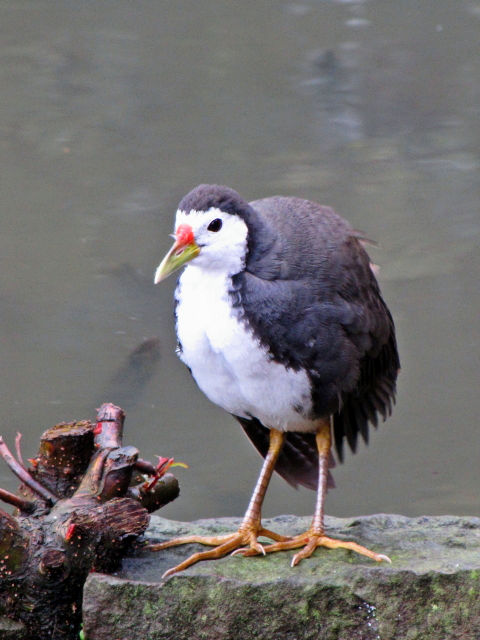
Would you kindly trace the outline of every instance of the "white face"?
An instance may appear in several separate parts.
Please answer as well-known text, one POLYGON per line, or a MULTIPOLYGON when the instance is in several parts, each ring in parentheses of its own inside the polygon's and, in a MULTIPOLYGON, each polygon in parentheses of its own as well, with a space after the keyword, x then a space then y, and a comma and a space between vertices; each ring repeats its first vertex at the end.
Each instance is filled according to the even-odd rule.
POLYGON ((187 213, 181 210, 176 212, 175 230, 182 224, 187 224, 192 228, 196 244, 201 248, 198 256, 188 263, 188 267, 194 267, 222 272, 232 276, 244 268, 247 251, 247 238, 248 230, 246 224, 239 216, 223 212, 216 208, 212 208, 205 212, 193 210, 187 213))

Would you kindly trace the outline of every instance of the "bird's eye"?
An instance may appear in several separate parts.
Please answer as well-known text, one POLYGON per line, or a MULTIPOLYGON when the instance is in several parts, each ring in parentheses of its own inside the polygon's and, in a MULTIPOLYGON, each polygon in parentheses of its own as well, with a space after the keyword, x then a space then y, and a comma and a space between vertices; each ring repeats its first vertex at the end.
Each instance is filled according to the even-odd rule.
POLYGON ((207 228, 208 230, 213 232, 217 232, 221 229, 222 225, 223 224, 221 219, 219 218, 215 218, 217 219, 212 220, 208 226, 207 228))

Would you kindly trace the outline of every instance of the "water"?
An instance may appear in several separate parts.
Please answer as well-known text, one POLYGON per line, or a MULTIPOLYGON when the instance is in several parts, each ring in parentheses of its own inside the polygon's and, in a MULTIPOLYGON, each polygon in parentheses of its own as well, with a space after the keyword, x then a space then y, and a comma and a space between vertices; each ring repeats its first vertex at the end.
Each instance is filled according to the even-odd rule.
MULTIPOLYGON (((229 184, 249 199, 280 193, 306 197, 331 205, 380 244, 370 252, 380 271, 382 289, 396 320, 402 365, 395 415, 372 436, 371 443, 334 470, 337 488, 329 494, 326 510, 334 516, 376 512, 478 514, 479 460, 480 268, 480 88, 480 1, 429 0, 422 3, 385 1, 233 2, 66 2, 39 0, 0 4, 0 135, 1 189, 0 284, 1 432, 12 446, 16 431, 22 431, 25 457, 34 455, 41 432, 58 421, 93 417, 100 401, 115 401, 127 411, 125 442, 137 446, 147 459, 158 453, 187 462, 191 469, 177 471, 183 493, 162 515, 179 519, 242 514, 261 462, 234 420, 204 399, 175 355, 172 315, 173 279, 155 288, 152 283, 154 269, 170 244, 169 234, 178 199, 199 181, 229 184), (145 362, 131 354, 143 340, 157 338, 145 362)), ((314 494, 306 490, 295 491, 275 477, 267 496, 265 514, 313 512, 314 494)), ((4 464, 0 467, 0 487, 16 487, 4 464)))

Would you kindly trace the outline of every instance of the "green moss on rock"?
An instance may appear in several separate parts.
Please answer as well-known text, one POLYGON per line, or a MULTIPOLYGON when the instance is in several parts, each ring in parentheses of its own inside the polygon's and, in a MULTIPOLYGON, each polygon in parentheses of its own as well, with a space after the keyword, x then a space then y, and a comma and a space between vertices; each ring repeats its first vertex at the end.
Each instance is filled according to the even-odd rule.
MULTIPOLYGON (((356 640, 478 640, 480 636, 480 519, 446 516, 434 518, 407 518, 390 514, 348 519, 327 518, 328 531, 334 536, 352 539, 389 555, 394 561, 392 565, 376 563, 347 551, 318 549, 312 557, 294 568, 290 567, 292 551, 255 558, 229 557, 217 561, 200 563, 163 582, 162 573, 191 553, 198 545, 173 548, 160 553, 142 552, 138 557, 126 559, 122 572, 115 576, 91 574, 85 587, 84 606, 85 631, 89 640, 133 639, 154 640, 356 640)), ((147 534, 152 541, 187 533, 211 534, 235 529, 240 521, 232 519, 177 523, 156 517, 147 534)), ((281 533, 296 533, 306 528, 309 519, 282 516, 266 522, 266 526, 281 533)))

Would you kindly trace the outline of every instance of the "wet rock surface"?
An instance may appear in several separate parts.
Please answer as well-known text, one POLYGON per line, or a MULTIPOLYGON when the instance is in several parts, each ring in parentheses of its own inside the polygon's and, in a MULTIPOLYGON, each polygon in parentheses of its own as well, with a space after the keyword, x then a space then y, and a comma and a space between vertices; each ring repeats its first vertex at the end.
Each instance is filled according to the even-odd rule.
MULTIPOLYGON (((378 564, 348 551, 319 549, 312 558, 303 561, 295 568, 290 567, 292 552, 283 552, 256 558, 229 557, 219 560, 200 563, 166 580, 161 577, 164 571, 202 547, 195 545, 182 546, 155 553, 144 551, 125 560, 121 571, 113 575, 91 573, 85 586, 83 612, 85 632, 89 640, 198 640, 272 640, 422 640, 479 639, 480 635, 480 518, 451 516, 408 518, 403 516, 380 514, 349 519, 327 518, 328 535, 354 540, 379 552, 388 554, 393 564, 378 564)), ((147 536, 150 541, 161 541, 177 535, 225 533, 237 529, 240 520, 231 518, 184 523, 153 517, 147 536)), ((280 516, 264 522, 265 526, 283 534, 299 533, 309 525, 309 518, 280 516)))

